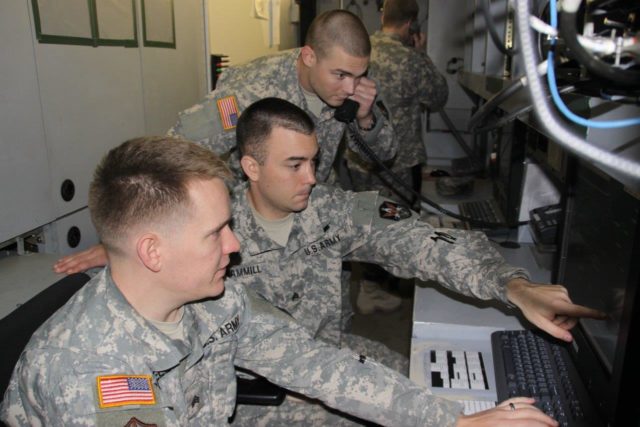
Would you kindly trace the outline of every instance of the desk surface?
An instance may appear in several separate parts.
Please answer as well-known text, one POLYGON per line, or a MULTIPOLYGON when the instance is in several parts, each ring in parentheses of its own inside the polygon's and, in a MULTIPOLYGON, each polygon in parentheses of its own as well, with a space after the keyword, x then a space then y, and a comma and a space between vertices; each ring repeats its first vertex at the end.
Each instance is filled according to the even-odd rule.
POLYGON ((60 256, 56 254, 52 254, 32 253, 34 254, 18 255, 0 259, 0 300, 0 319, 5 317, 20 305, 24 303, 43 290, 63 277, 63 275, 54 273, 52 269, 53 265, 60 256))
MULTIPOLYGON (((427 346, 442 343, 450 347, 457 344, 463 348, 472 342, 476 350, 490 353, 490 336, 493 331, 504 329, 521 329, 527 326, 525 320, 518 316, 516 310, 510 310, 500 303, 489 301, 481 301, 460 295, 433 284, 418 283, 415 289, 413 313, 413 324, 410 359, 410 378, 418 383, 425 384, 424 374, 421 359, 427 346)), ((523 245, 517 249, 507 249, 495 244, 496 248, 510 264, 521 266, 528 270, 534 282, 549 283, 551 274, 549 270, 538 265, 533 252, 536 248, 531 245, 523 245)))
MULTIPOLYGON (((518 322, 511 312, 500 303, 488 301, 481 301, 458 294, 435 285, 419 284, 415 288, 413 317, 414 327, 419 323, 486 326, 517 326, 518 322)), ((529 272, 532 280, 539 283, 549 283, 551 274, 549 270, 538 264, 533 253, 535 246, 523 244, 519 249, 509 249, 493 244, 506 260, 510 264, 526 268, 529 272)))

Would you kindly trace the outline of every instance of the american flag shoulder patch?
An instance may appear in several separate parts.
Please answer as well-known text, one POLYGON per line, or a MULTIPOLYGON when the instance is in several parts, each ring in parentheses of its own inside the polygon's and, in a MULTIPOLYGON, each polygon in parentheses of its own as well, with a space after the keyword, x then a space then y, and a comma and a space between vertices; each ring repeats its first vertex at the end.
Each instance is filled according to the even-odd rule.
POLYGON ((229 130, 235 128, 238 120, 239 114, 238 110, 237 103, 235 96, 226 96, 228 97, 221 98, 216 101, 217 106, 220 116, 222 124, 224 130, 229 130))
POLYGON ((154 405, 156 401, 155 395, 152 384, 152 377, 149 375, 108 375, 96 377, 99 408, 104 408, 129 405, 154 405))

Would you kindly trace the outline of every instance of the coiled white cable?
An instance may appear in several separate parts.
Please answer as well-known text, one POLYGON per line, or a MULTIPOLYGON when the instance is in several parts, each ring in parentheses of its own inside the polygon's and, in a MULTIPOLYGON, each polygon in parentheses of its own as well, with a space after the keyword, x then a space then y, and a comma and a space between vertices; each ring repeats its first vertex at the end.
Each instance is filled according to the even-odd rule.
POLYGON ((552 138, 562 146, 580 156, 622 173, 640 179, 640 163, 613 154, 591 144, 565 128, 557 119, 554 113, 548 104, 541 80, 537 72, 536 55, 531 31, 529 27, 529 20, 530 14, 528 0, 516 0, 516 14, 522 54, 528 83, 527 87, 529 91, 535 111, 541 124, 552 138))

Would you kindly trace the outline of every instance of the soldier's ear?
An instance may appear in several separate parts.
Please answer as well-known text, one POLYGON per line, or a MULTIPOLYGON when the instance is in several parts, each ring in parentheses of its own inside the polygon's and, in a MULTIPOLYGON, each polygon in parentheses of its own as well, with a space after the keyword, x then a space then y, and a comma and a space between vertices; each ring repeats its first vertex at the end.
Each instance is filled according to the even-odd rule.
POLYGON ((305 66, 309 67, 313 67, 317 61, 317 57, 315 52, 310 46, 306 45, 302 47, 300 55, 305 66))
POLYGON ((136 247, 137 256, 144 266, 150 270, 156 273, 160 271, 162 266, 161 245, 161 241, 159 236, 153 233, 147 233, 139 237, 136 247))
POLYGON ((249 180, 254 182, 259 180, 260 170, 258 161, 253 157, 249 155, 243 155, 240 161, 241 166, 245 174, 249 180))

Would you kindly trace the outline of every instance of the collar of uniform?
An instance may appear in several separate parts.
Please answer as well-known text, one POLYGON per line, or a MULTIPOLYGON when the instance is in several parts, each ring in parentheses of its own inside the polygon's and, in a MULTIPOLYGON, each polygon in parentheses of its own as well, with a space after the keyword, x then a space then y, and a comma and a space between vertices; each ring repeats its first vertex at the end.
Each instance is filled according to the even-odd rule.
POLYGON ((234 188, 232 192, 233 197, 232 204, 233 230, 240 238, 242 250, 247 252, 252 256, 269 251, 274 250, 281 249, 281 246, 269 238, 265 231, 256 222, 250 207, 250 203, 247 197, 248 183, 242 183, 234 188))
POLYGON ((228 323, 242 317, 245 309, 244 304, 245 291, 242 285, 229 281, 225 281, 225 288, 224 292, 221 296, 199 301, 185 305, 186 309, 194 314, 194 323, 199 325, 198 329, 202 342, 206 342, 213 334, 228 323))
POLYGON ((323 105, 320 117, 316 117, 316 115, 310 110, 303 92, 303 88, 299 84, 299 93, 302 98, 301 103, 296 103, 292 97, 291 102, 299 106, 313 119, 315 126, 319 123, 327 121, 333 119, 334 115, 335 108, 330 106, 323 101, 323 105))
POLYGON ((322 122, 333 119, 334 117, 335 112, 336 108, 330 106, 326 104, 325 104, 322 110, 321 117, 319 121, 320 122, 322 122))
MULTIPOLYGON (((248 187, 248 183, 242 183, 234 188, 233 193, 232 211, 234 231, 240 238, 243 251, 247 251, 251 256, 269 251, 283 248, 268 237, 265 231, 257 224, 253 215, 246 195, 248 187)), ((307 209, 295 215, 293 225, 285 251, 285 255, 295 251, 309 242, 319 238, 324 234, 324 226, 321 222, 317 212, 314 208, 314 190, 311 194, 307 209)))
POLYGON ((309 243, 320 239, 325 234, 324 225, 321 221, 316 208, 314 194, 317 192, 315 187, 311 193, 307 208, 301 212, 295 215, 294 222, 289 239, 285 254, 294 252, 298 250, 302 247, 306 247, 309 243))
POLYGON ((242 320, 244 311, 243 294, 243 288, 228 280, 225 284, 225 291, 221 296, 199 301, 185 305, 185 319, 189 322, 184 324, 186 334, 192 347, 187 364, 191 365, 197 363, 203 353, 205 347, 231 333, 235 333, 242 320), (235 325, 230 330, 229 325, 235 325))
MULTIPOLYGON (((177 365, 188 355, 184 346, 178 347, 171 339, 156 329, 131 306, 114 282, 108 267, 100 273, 106 275, 106 280, 100 282, 105 284, 105 304, 113 317, 121 320, 125 331, 135 340, 142 341, 145 350, 136 354, 136 358, 142 356, 147 366, 154 371, 166 371, 177 365)), ((186 307, 183 321, 192 322, 188 307, 186 307)))
MULTIPOLYGON (((295 90, 291 86, 288 94, 289 96, 288 100, 295 105, 299 106, 309 114, 310 112, 303 91, 298 74, 298 69, 297 67, 298 59, 301 53, 301 48, 290 49, 291 55, 287 63, 287 68, 283 72, 283 81, 295 82, 295 90)), ((313 114, 311 114, 312 118, 313 114)))
POLYGON ((397 43, 402 44, 401 37, 397 34, 384 32, 380 30, 379 30, 374 33, 374 37, 377 38, 384 39, 387 41, 393 42, 397 43))

